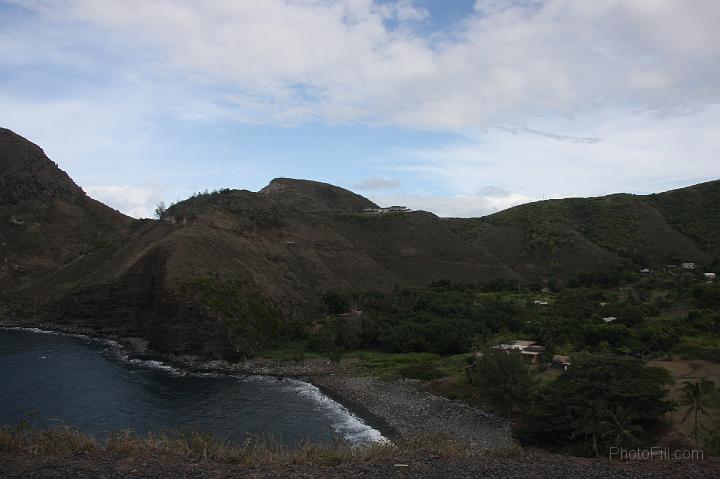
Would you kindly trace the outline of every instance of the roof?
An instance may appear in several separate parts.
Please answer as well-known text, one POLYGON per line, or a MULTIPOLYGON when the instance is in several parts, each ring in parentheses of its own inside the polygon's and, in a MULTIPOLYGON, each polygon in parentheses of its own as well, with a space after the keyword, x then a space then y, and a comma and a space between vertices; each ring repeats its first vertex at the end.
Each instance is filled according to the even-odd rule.
POLYGON ((514 342, 513 340, 513 345, 518 346, 522 347, 520 348, 525 348, 532 345, 536 345, 537 343, 536 341, 520 340, 515 340, 514 342))
POLYGON ((534 344, 535 345, 526 346, 528 347, 524 348, 523 353, 527 352, 530 353, 540 353, 545 351, 544 347, 540 345, 534 344))
POLYGON ((522 350, 520 352, 522 355, 537 356, 541 355, 544 352, 540 351, 522 350))
POLYGON ((568 363, 569 365, 570 361, 570 357, 569 356, 561 355, 554 355, 552 362, 568 363))

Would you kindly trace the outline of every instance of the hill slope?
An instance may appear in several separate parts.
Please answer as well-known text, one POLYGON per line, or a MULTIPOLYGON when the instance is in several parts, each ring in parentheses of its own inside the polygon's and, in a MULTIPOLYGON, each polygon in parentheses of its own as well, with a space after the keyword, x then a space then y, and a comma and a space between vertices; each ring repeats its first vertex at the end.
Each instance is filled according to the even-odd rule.
POLYGON ((46 157, 42 149, 8 130, 0 128, 0 220, 0 290, 23 285, 94 249, 100 248, 112 242, 131 223, 132 219, 88 197, 68 176, 46 157))
POLYGON ((483 283, 497 278, 526 281, 568 278, 575 274, 677 259, 709 263, 717 255, 720 236, 718 225, 718 182, 651 196, 614 195, 601 198, 555 200, 524 205, 480 219, 442 219, 428 212, 365 214, 361 210, 377 206, 366 198, 336 186, 312 181, 278 178, 260 191, 228 190, 195 196, 170 207, 159 220, 132 220, 87 196, 33 144, 7 130, 0 130, 0 243, 2 254, 0 277, 0 313, 16 322, 54 322, 87 327, 109 334, 145 337, 156 351, 212 357, 248 356, 269 339, 296 332, 319 314, 320 297, 328 291, 358 289, 387 291, 396 286, 426 285, 440 279, 483 283))
POLYGON ((612 269, 624 265, 646 266, 683 262, 695 262, 707 265, 714 262, 720 251, 720 180, 664 193, 644 196, 639 195, 619 194, 594 198, 575 198, 543 201, 522 205, 481 218, 451 220, 454 230, 465 239, 483 245, 495 256, 521 274, 539 277, 566 276, 570 271, 587 272, 612 269))

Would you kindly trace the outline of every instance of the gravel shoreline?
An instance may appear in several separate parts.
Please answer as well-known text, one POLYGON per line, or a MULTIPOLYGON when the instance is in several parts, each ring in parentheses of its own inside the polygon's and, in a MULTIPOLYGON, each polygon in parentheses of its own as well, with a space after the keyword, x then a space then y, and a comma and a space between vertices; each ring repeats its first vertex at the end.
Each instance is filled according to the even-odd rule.
POLYGON ((418 390, 415 386, 418 381, 408 380, 401 380, 386 382, 376 378, 341 375, 329 375, 312 379, 312 383, 347 407, 351 410, 364 410, 372 417, 379 419, 381 425, 378 429, 392 439, 403 439, 426 436, 439 436, 455 440, 472 449, 485 449, 498 450, 510 448, 514 444, 512 439, 510 425, 508 421, 458 402, 418 390))

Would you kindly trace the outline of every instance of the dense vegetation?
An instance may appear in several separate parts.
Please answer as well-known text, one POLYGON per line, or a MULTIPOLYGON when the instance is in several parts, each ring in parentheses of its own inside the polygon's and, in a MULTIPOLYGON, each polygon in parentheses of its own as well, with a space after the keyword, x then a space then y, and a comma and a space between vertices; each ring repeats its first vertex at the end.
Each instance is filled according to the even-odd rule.
POLYGON ((469 351, 475 337, 489 337, 505 329, 516 329, 520 327, 520 309, 511 301, 497 297, 478 298, 474 289, 467 285, 454 286, 447 282, 442 282, 429 288, 417 289, 398 289, 390 294, 364 292, 343 296, 333 292, 324 297, 330 311, 338 311, 353 304, 363 311, 359 316, 339 316, 324 325, 316 335, 311 338, 310 347, 316 351, 364 349, 376 349, 388 352, 430 352, 442 354, 451 354, 469 351))
POLYGON ((185 281, 180 284, 181 289, 186 295, 191 295, 202 304, 216 312, 222 318, 230 344, 234 345, 234 351, 230 351, 230 356, 236 355, 240 357, 253 354, 259 349, 275 341, 298 334, 291 329, 293 324, 283 320, 280 311, 271 303, 256 295, 249 294, 247 284, 237 281, 222 281, 214 277, 204 276, 185 281))
MULTIPOLYGON (((698 273, 674 271, 645 276, 637 275, 621 287, 579 287, 545 294, 530 290, 488 292, 483 288, 441 281, 427 288, 397 289, 391 293, 361 292, 347 294, 329 293, 323 298, 330 318, 310 340, 310 349, 317 351, 372 349, 388 352, 430 352, 442 354, 455 354, 469 351, 472 347, 496 342, 506 336, 524 337, 540 342, 545 346, 547 355, 585 352, 643 356, 660 355, 675 352, 690 357, 720 361, 720 283, 705 283, 698 273), (344 314, 352 309, 359 310, 360 314, 344 314)), ((512 286, 502 281, 495 281, 497 287, 512 286)), ((596 280, 604 286, 607 278, 601 277, 596 280)))

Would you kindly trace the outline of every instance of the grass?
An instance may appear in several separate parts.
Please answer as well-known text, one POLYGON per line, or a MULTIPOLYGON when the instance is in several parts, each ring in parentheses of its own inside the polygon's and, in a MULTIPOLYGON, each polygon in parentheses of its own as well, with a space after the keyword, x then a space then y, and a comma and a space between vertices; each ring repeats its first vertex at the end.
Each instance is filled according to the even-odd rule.
POLYGON ((286 341, 278 342, 258 352, 257 357, 265 359, 268 359, 280 361, 299 361, 321 357, 323 357, 319 354, 308 350, 306 340, 294 340, 290 341, 286 341))
POLYGON ((403 377, 402 372, 408 368, 420 364, 437 370, 445 376, 456 376, 462 374, 467 363, 468 354, 461 354, 450 356, 443 356, 432 353, 387 353, 372 351, 353 351, 345 353, 342 357, 341 366, 352 368, 368 375, 389 379, 403 377))
POLYGON ((195 432, 139 436, 129 431, 115 433, 103 441, 68 427, 37 429, 22 424, 14 427, 6 426, 0 427, 0 454, 10 454, 53 455, 58 456, 82 453, 111 453, 124 456, 171 454, 194 461, 254 464, 313 464, 332 465, 347 462, 366 462, 391 458, 405 454, 420 454, 447 457, 464 457, 470 452, 464 444, 441 437, 417 437, 393 443, 386 442, 354 447, 342 441, 337 441, 329 445, 306 443, 294 448, 289 448, 271 440, 251 440, 238 444, 217 440, 211 436, 195 432))
POLYGON ((673 349, 685 359, 701 359, 716 362, 720 362, 720 342, 717 337, 713 336, 706 337, 694 336, 684 336, 680 338, 680 343, 673 349))

